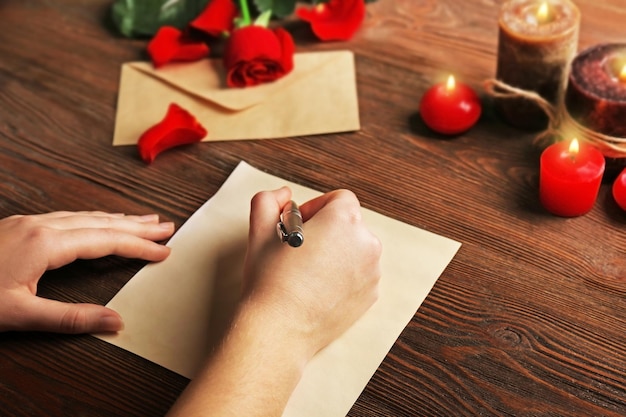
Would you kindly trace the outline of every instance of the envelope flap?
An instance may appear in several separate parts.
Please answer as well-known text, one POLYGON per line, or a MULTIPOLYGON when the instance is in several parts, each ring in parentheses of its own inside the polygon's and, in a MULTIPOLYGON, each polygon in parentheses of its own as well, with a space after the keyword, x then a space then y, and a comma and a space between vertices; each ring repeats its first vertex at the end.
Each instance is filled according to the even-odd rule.
POLYGON ((316 71, 347 54, 352 55, 352 51, 331 51, 329 52, 318 52, 298 53, 294 55, 294 70, 286 76, 273 82, 252 87, 240 88, 227 88, 225 81, 225 71, 221 60, 215 59, 205 59, 190 63, 175 63, 156 69, 150 62, 132 62, 125 64, 145 74, 160 80, 189 94, 214 103, 220 106, 233 111, 242 110, 257 105, 281 90, 315 75, 316 71))

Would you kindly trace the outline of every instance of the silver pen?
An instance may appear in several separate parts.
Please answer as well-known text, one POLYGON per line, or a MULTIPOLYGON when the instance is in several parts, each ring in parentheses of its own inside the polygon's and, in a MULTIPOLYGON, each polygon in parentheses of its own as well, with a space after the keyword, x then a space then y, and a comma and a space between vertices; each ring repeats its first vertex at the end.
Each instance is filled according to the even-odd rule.
POLYGON ((303 222, 301 214, 297 205, 292 199, 284 207, 277 226, 277 232, 282 242, 286 242, 293 247, 298 247, 302 245, 304 240, 303 229, 303 222))

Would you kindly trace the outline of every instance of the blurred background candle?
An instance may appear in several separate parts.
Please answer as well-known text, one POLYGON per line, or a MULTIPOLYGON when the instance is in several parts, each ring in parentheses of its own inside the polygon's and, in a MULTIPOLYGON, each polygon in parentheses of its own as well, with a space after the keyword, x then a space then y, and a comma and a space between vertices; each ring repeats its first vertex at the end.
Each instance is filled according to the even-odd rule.
POLYGON ((603 154, 590 144, 574 139, 570 142, 564 141, 556 143, 546 148, 543 152, 540 159, 540 175, 539 182, 540 200, 545 209, 558 216, 569 217, 579 216, 590 211, 596 200, 604 171, 605 167, 605 160, 603 154))
POLYGON ((565 98, 566 110, 580 124, 594 131, 613 137, 626 137, 626 43, 624 44, 602 44, 586 49, 576 56, 572 63, 565 98))
MULTIPOLYGON (((499 17, 499 33, 496 78, 509 85, 525 90, 534 91, 553 104, 557 103, 565 88, 569 66, 577 51, 580 20, 580 11, 570 0, 509 0, 502 5, 499 17)), ((496 107, 505 120, 514 126, 530 130, 546 128, 548 120, 544 112, 532 101, 522 98, 496 99, 496 107)))
POLYGON ((617 177, 614 182, 612 186, 612 194, 616 203, 621 209, 626 211, 626 169, 624 169, 617 177))

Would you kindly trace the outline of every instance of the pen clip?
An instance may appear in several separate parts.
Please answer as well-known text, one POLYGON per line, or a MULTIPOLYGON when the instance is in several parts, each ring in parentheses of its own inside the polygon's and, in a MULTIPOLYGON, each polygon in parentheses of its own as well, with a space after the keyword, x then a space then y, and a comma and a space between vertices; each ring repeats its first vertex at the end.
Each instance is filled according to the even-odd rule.
POLYGON ((277 224, 277 233, 282 242, 286 242, 287 241, 289 236, 285 227, 284 223, 281 221, 280 220, 277 224))

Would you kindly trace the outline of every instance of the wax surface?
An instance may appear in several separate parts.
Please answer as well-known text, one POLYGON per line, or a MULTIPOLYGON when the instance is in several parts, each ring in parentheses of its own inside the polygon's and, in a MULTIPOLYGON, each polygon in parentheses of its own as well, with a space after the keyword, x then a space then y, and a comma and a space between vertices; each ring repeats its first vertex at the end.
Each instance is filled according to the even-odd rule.
POLYGON ((574 30, 580 18, 578 10, 572 3, 568 1, 556 0, 548 1, 549 11, 549 19, 542 23, 537 17, 538 7, 541 3, 539 0, 512 0, 502 5, 499 21, 502 29, 508 32, 513 36, 525 38, 529 42, 537 41, 542 42, 551 37, 564 35, 574 30))
POLYGON ((591 145, 581 143, 579 152, 575 154, 569 152, 569 143, 564 141, 551 145, 542 153, 540 163, 540 199, 543 206, 553 214, 565 217, 572 217, 584 214, 591 210, 596 200, 605 166, 605 159, 601 152, 591 145))

